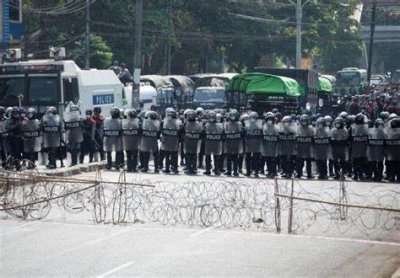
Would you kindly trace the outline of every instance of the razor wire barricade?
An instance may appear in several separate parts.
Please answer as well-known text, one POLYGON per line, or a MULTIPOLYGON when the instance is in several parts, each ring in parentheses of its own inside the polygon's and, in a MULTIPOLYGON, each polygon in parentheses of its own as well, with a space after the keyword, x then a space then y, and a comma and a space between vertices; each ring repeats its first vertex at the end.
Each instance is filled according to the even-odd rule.
MULTIPOLYGON (((301 183, 301 181, 292 179, 283 185, 286 189, 288 193, 283 193, 279 191, 282 186, 276 186, 275 193, 276 203, 281 204, 283 203, 287 205, 287 232, 308 232, 320 234, 344 234, 348 233, 355 234, 368 235, 367 236, 386 231, 400 230, 400 189, 390 189, 385 185, 379 184, 373 186, 367 190, 360 192, 346 186, 346 181, 342 179, 333 186, 328 186, 324 187, 324 191, 312 192, 301 183)), ((280 211, 277 215, 281 215, 281 209, 277 206, 280 211)))
POLYGON ((347 186, 344 180, 337 182, 330 182, 317 190, 313 183, 300 180, 238 179, 233 181, 225 179, 200 182, 149 182, 136 180, 128 181, 126 172, 121 172, 117 181, 108 181, 102 177, 101 172, 97 172, 94 178, 70 178, 45 176, 35 172, 24 172, 20 173, 3 171, 0 175, 0 217, 7 215, 23 219, 41 219, 55 217, 62 215, 65 219, 74 217, 83 218, 87 216, 95 223, 123 223, 152 222, 167 225, 176 225, 248 229, 252 227, 289 232, 336 233, 343 234, 356 231, 364 236, 385 230, 388 231, 400 229, 400 191, 388 188, 384 185, 375 185, 366 190, 347 186))
POLYGON ((275 224, 273 181, 266 180, 231 182, 226 181, 202 182, 186 182, 181 184, 172 182, 149 182, 139 181, 127 182, 127 176, 125 172, 121 172, 118 181, 107 181, 101 177, 101 172, 97 172, 96 177, 92 179, 83 179, 43 176, 37 173, 30 173, 0 172, 0 212, 24 219, 41 219, 54 215, 54 211, 67 215, 73 215, 83 213, 90 213, 93 220, 97 223, 116 223, 154 222, 166 225, 215 226, 230 228, 237 227, 248 228, 253 225, 273 229, 275 224))

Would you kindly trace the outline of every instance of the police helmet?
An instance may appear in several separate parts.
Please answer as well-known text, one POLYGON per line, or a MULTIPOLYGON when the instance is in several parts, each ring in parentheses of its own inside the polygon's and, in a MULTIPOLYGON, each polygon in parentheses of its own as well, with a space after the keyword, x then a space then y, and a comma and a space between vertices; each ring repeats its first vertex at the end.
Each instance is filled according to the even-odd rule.
POLYGON ((399 117, 398 116, 398 115, 394 113, 392 113, 390 114, 388 119, 391 120, 399 117))
POLYGON ((176 119, 177 117, 177 113, 174 109, 171 109, 167 111, 166 109, 166 116, 171 118, 176 119))
POLYGON ((36 110, 32 107, 30 107, 27 109, 27 113, 26 113, 28 118, 30 119, 34 118, 36 114, 36 110))
POLYGON ((255 120, 258 119, 259 116, 257 112, 254 111, 249 114, 249 119, 255 120))
POLYGON ((189 121, 193 122, 196 121, 196 117, 197 117, 196 111, 195 111, 191 109, 189 109, 186 114, 186 116, 188 120, 189 121))
POLYGON ((283 125, 284 124, 288 124, 291 123, 291 116, 284 116, 282 120, 283 125))
POLYGON ((216 122, 217 118, 217 114, 213 111, 210 111, 208 114, 208 120, 211 122, 216 122))
POLYGON ((324 118, 323 117, 319 117, 316 121, 316 126, 322 127, 320 126, 324 127, 326 126, 326 122, 324 118))
POLYGON ((234 121, 238 121, 239 119, 239 114, 237 110, 231 110, 233 111, 229 112, 229 116, 230 120, 234 121))
POLYGON ((333 120, 331 116, 330 115, 326 115, 324 118, 326 123, 328 124, 326 125, 330 125, 331 124, 333 120))
POLYGON ((356 115, 355 118, 355 123, 359 125, 359 124, 363 124, 365 123, 364 119, 364 115, 360 113, 356 115))
POLYGON ((112 117, 113 118, 119 118, 120 116, 120 110, 118 108, 114 107, 112 109, 111 107, 110 114, 112 117))
POLYGON ((137 117, 137 113, 136 109, 132 109, 134 108, 130 109, 129 109, 125 111, 125 116, 126 116, 130 118, 135 118, 137 117))
POLYGON ((244 122, 248 120, 249 119, 249 115, 246 113, 245 113, 241 115, 240 120, 242 122, 244 122))
POLYGON ((348 113, 344 111, 340 113, 339 116, 344 119, 346 119, 348 117, 348 113))
POLYGON ((204 110, 202 107, 197 107, 195 111, 197 115, 203 114, 204 110))
POLYGON ((142 119, 146 118, 147 111, 145 110, 144 110, 140 111, 140 113, 138 115, 139 118, 142 119))
POLYGON ((390 124, 391 128, 400 128, 400 118, 394 118, 394 119, 390 121, 390 124))
POLYGON ((216 115, 216 119, 218 123, 222 123, 223 121, 223 115, 221 113, 217 113, 216 115))
POLYGON ((381 119, 379 118, 375 120, 374 124, 375 128, 384 127, 384 121, 381 119))
POLYGON ((273 108, 272 111, 272 113, 277 114, 275 113, 279 113, 279 112, 278 108, 273 108))
POLYGON ((146 112, 146 118, 152 120, 156 120, 157 118, 157 113, 154 111, 150 111, 146 112))
POLYGON ((265 122, 266 120, 267 124, 271 123, 274 124, 275 122, 275 117, 273 113, 267 113, 266 117, 265 118, 265 122))
POLYGON ((385 121, 388 120, 390 115, 389 112, 385 111, 382 111, 379 116, 379 117, 385 121))
POLYGON ((343 118, 341 117, 337 117, 334 122, 334 124, 333 122, 335 128, 340 129, 344 128, 344 123, 345 123, 343 118))
POLYGON ((57 111, 56 107, 52 106, 48 107, 47 106, 46 113, 47 114, 56 114, 57 112, 57 111))
POLYGON ((300 116, 300 123, 303 125, 309 125, 310 121, 310 117, 306 114, 304 114, 300 116))

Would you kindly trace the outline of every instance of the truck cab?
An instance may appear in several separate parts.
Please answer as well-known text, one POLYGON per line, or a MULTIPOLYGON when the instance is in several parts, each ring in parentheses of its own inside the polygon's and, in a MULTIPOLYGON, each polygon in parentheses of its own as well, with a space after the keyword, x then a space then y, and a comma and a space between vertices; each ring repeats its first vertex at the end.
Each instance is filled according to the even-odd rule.
POLYGON ((101 106, 104 115, 114 106, 121 107, 124 105, 124 87, 112 70, 81 70, 75 62, 71 60, 57 60, 50 59, 46 60, 34 60, 11 62, 7 62, 0 65, 0 105, 5 106, 13 106, 34 107, 40 114, 44 113, 47 106, 55 106, 61 116, 67 104, 71 101, 79 105, 82 112, 86 109, 96 106, 101 106))

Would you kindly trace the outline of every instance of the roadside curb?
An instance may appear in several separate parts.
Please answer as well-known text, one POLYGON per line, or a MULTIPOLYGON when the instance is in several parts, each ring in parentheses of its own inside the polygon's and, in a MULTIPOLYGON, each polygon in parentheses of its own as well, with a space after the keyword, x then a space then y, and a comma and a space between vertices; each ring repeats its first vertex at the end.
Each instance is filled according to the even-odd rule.
POLYGON ((95 162, 87 164, 77 165, 72 167, 66 168, 60 168, 52 170, 47 169, 39 170, 39 173, 50 176, 63 177, 68 177, 81 174, 83 172, 93 172, 97 170, 98 169, 104 169, 105 167, 105 162, 103 161, 101 162, 95 162))

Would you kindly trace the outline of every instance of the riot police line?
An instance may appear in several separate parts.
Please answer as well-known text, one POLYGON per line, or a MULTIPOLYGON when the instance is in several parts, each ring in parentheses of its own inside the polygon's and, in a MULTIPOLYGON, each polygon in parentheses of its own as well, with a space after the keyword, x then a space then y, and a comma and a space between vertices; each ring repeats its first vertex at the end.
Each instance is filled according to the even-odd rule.
POLYGON ((98 153, 98 160, 106 160, 106 168, 118 170, 125 167, 128 172, 148 172, 151 156, 154 162, 154 172, 179 173, 179 163, 186 174, 192 175, 197 174, 199 168, 205 168, 204 174, 235 176, 243 175, 257 177, 261 174, 273 178, 279 175, 286 178, 295 177, 313 179, 316 172, 321 181, 330 178, 339 179, 342 174, 357 180, 372 179, 378 182, 385 178, 392 182, 400 180, 400 119, 399 115, 382 112, 373 123, 365 114, 349 115, 342 111, 334 120, 331 116, 312 115, 283 115, 275 109, 260 116, 256 111, 250 111, 240 114, 237 110, 221 111, 206 111, 200 108, 177 112, 172 108, 167 108, 163 116, 154 111, 129 109, 125 111, 112 107, 109 117, 103 117, 99 106, 87 111, 83 117, 78 106, 70 103, 63 114, 63 119, 59 116, 55 107, 48 107, 41 119, 36 118, 36 112, 32 107, 26 110, 16 107, 4 109, 0 106, 0 125, 1 141, 0 148, 3 168, 20 170, 21 165, 18 161, 24 158, 32 162, 27 168, 35 168, 39 153, 47 154, 47 168, 52 169, 56 168, 58 159, 62 167, 67 151, 71 154, 71 167, 83 162, 87 155, 91 163, 98 153))

